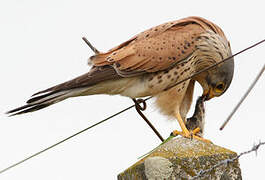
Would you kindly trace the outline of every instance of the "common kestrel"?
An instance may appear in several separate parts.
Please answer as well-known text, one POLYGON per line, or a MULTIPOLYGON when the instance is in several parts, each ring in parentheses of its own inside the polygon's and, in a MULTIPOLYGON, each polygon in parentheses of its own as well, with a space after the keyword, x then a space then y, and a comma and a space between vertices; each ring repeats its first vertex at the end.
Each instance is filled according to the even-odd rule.
MULTIPOLYGON (((132 98, 136 98, 148 96, 156 96, 156 102, 162 113, 169 116, 173 116, 177 119, 183 132, 174 131, 175 134, 180 134, 185 137, 191 137, 191 134, 185 125, 186 117, 191 105, 195 80, 199 82, 203 89, 203 94, 206 100, 222 95, 228 88, 232 80, 234 68, 234 63, 233 59, 220 64, 215 68, 199 74, 188 80, 180 84, 176 85, 175 84, 199 71, 224 59, 232 55, 230 45, 223 32, 217 25, 205 19, 198 17, 189 17, 182 19, 162 24, 147 30, 137 35, 125 42, 105 53, 100 52, 89 58, 93 66, 89 72, 74 79, 39 92, 34 94, 32 98, 28 100, 26 105, 7 112, 13 115, 31 112, 41 109, 70 97, 91 95, 98 94, 106 94, 113 95, 118 94, 132 98)), ((200 139, 200 137, 193 135, 194 138, 200 139)))

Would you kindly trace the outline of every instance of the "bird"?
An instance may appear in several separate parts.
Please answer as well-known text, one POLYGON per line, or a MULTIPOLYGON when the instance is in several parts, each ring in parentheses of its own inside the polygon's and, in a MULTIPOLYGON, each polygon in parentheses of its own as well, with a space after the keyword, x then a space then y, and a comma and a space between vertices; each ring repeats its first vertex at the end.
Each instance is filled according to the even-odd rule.
POLYGON ((196 102, 194 114, 193 113, 192 117, 188 118, 187 119, 185 123, 186 126, 189 131, 191 131, 198 136, 203 137, 204 130, 205 118, 205 106, 204 101, 206 97, 205 96, 202 96, 198 97, 196 102))
POLYGON ((201 17, 191 16, 159 25, 144 31, 106 52, 101 52, 95 49, 95 54, 89 58, 89 62, 92 66, 88 72, 71 80, 38 92, 32 95, 25 105, 14 109, 7 112, 10 116, 36 111, 71 97, 84 96, 99 94, 118 95, 134 98, 140 98, 148 96, 155 97, 157 106, 162 114, 177 120, 182 131, 174 130, 173 135, 180 135, 187 138, 204 139, 191 133, 185 125, 186 117, 192 103, 194 87, 195 82, 200 83, 206 101, 224 94, 229 87, 233 78, 234 68, 234 59, 220 63, 219 65, 206 71, 196 75, 196 73, 232 55, 230 44, 221 28, 212 22, 201 17), (184 79, 195 75, 191 78, 186 80, 184 79))

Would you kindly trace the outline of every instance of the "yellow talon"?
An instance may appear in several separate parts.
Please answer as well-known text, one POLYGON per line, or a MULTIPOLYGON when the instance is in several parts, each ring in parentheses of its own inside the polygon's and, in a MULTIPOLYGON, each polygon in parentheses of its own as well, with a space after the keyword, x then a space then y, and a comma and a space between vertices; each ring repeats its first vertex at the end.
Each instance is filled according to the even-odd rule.
POLYGON ((194 135, 193 139, 194 138, 198 140, 203 141, 207 143, 212 143, 210 140, 202 138, 202 137, 194 135))
POLYGON ((172 132, 172 135, 175 136, 180 135, 186 138, 193 139, 195 139, 206 142, 207 143, 212 143, 210 140, 202 138, 202 137, 196 135, 200 130, 200 128, 195 128, 194 130, 189 132, 189 130, 187 134, 181 131, 175 130, 172 132))
POLYGON ((199 127, 195 128, 193 131, 192 129, 192 134, 194 134, 194 135, 198 133, 199 131, 200 133, 200 128, 199 127))
POLYGON ((203 138, 196 135, 194 134, 197 134, 200 130, 200 128, 199 127, 194 129, 193 131, 189 131, 186 126, 184 122, 181 117, 180 113, 178 112, 176 112, 176 117, 182 130, 183 131, 174 130, 172 133, 173 136, 181 135, 182 136, 190 139, 194 139, 192 138, 199 140, 209 143, 210 143, 212 142, 208 140, 203 138))
POLYGON ((183 136, 184 135, 183 132, 176 130, 175 129, 172 133, 173 136, 178 136, 179 135, 183 136))

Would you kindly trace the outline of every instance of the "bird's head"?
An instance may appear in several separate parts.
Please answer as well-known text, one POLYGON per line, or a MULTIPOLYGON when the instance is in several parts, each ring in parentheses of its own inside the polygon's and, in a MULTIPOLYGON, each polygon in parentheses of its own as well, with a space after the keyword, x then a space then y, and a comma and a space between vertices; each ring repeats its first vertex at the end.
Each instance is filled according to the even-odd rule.
MULTIPOLYGON (((205 100, 210 100, 211 98, 221 96, 229 87, 231 83, 233 77, 234 71, 234 59, 230 58, 229 60, 222 63, 213 68, 198 75, 196 79, 201 85, 203 89, 203 96, 205 96, 205 100)), ((207 34, 209 38, 201 38, 201 39, 197 46, 198 50, 196 56, 199 60, 203 58, 203 61, 198 61, 198 69, 200 70, 208 66, 205 66, 203 66, 209 62, 208 67, 210 63, 213 64, 231 56, 232 54, 230 45, 228 41, 220 36, 212 33, 213 34, 207 34)))
POLYGON ((233 77, 234 71, 234 60, 232 57, 231 59, 219 65, 215 68, 211 69, 206 72, 202 73, 202 75, 197 79, 198 81, 201 85, 203 89, 203 96, 205 96, 205 100, 210 100, 211 98, 221 96, 229 87, 231 83, 233 77))

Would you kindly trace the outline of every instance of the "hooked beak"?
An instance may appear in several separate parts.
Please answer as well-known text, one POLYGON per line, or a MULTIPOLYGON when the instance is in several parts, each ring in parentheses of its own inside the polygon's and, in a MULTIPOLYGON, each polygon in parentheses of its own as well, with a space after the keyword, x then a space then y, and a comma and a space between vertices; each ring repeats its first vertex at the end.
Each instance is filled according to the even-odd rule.
POLYGON ((203 92, 203 96, 205 97, 205 101, 207 101, 214 97, 214 92, 212 88, 213 87, 209 87, 209 89, 203 92))

